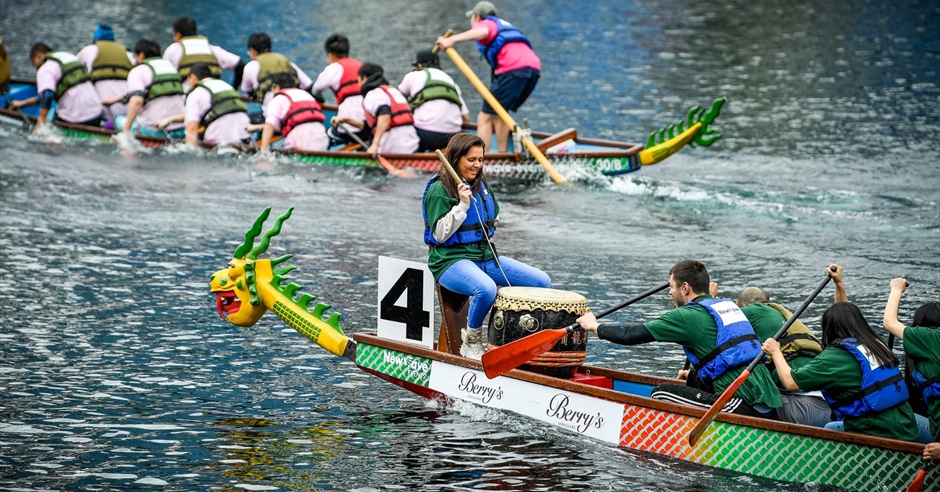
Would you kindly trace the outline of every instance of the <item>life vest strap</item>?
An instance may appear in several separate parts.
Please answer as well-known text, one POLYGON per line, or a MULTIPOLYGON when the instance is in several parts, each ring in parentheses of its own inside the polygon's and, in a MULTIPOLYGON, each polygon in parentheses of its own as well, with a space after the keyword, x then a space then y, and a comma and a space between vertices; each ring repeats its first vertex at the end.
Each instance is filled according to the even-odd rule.
POLYGON ((819 343, 815 337, 810 334, 806 333, 796 333, 794 334, 785 336, 779 339, 778 341, 781 346, 787 345, 789 343, 795 341, 804 339, 819 343))
POLYGON ((830 406, 832 408, 843 408, 867 396, 891 385, 896 385, 903 380, 903 376, 898 371, 898 373, 884 380, 879 381, 860 391, 846 397, 834 401, 830 406))
POLYGON ((932 378, 926 380, 923 384, 917 385, 917 391, 921 392, 932 385, 936 383, 940 382, 940 372, 932 378))
POLYGON ((485 226, 481 228, 489 229, 495 227, 495 220, 489 220, 482 224, 481 223, 460 226, 457 230, 459 232, 464 232, 478 230, 483 226, 485 226))
POLYGON ((745 342, 751 340, 759 345, 759 341, 756 334, 745 334, 745 335, 727 340, 726 342, 719 345, 713 350, 704 356, 697 362, 693 364, 697 372, 711 361, 718 357, 721 353, 737 345, 745 342))

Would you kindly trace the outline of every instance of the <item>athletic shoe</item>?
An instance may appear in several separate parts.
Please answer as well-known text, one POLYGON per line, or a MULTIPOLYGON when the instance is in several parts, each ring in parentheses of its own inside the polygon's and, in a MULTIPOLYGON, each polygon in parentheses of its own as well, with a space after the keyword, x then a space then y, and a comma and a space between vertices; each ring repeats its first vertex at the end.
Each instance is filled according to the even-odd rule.
POLYGON ((461 330, 461 336, 462 344, 460 350, 460 354, 464 357, 475 360, 481 360, 482 356, 486 350, 482 340, 482 329, 472 329, 466 328, 461 330))

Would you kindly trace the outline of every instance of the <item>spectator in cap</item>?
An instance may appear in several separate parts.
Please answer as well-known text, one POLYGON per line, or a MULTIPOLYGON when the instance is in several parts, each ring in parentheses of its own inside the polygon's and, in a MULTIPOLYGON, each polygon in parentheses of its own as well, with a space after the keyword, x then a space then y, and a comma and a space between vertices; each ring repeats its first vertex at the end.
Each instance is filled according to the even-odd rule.
MULTIPOLYGON (((444 50, 459 42, 466 41, 475 41, 477 48, 494 70, 494 76, 489 90, 506 111, 516 111, 526 100, 534 89, 540 76, 541 62, 535 54, 527 37, 513 25, 498 17, 497 9, 490 1, 480 1, 467 13, 472 25, 471 29, 448 38, 440 37, 437 42, 444 50)), ((493 130, 496 134, 499 152, 507 152, 510 129, 497 115, 494 109, 485 100, 478 116, 478 127, 477 132, 489 149, 493 130)))
POLYGON ((418 152, 430 151, 446 148, 451 137, 462 130, 462 124, 469 122, 468 111, 459 88, 451 77, 441 69, 438 55, 430 50, 422 50, 416 54, 415 70, 405 75, 398 88, 401 93, 408 98, 414 117, 414 125, 420 141, 418 152))
MULTIPOLYGON (((124 96, 127 92, 127 77, 135 62, 132 54, 122 45, 115 42, 114 32, 111 25, 106 23, 97 24, 93 37, 93 43, 84 47, 76 56, 90 73, 96 90, 101 100, 124 96)), ((124 102, 120 101, 107 108, 111 115, 116 116, 126 115, 127 108, 124 102)), ((110 129, 115 129, 106 110, 105 115, 107 119, 105 126, 110 129)))

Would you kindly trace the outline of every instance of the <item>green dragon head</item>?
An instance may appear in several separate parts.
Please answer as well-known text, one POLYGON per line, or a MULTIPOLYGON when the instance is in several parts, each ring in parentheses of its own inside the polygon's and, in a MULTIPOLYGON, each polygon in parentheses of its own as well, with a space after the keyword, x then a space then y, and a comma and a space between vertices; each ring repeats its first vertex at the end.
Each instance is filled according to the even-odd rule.
POLYGON ((261 232, 264 221, 268 218, 271 208, 266 208, 245 235, 245 240, 235 251, 227 269, 220 270, 213 274, 210 281, 210 291, 216 294, 219 315, 235 325, 245 327, 254 325, 268 309, 259 296, 258 287, 259 282, 270 282, 276 276, 284 275, 295 268, 291 267, 275 270, 275 266, 291 258, 291 254, 273 260, 269 259, 258 260, 257 256, 265 251, 269 246, 271 237, 279 233, 283 222, 290 217, 293 208, 288 209, 286 213, 276 218, 274 227, 264 233, 261 241, 257 246, 253 246, 254 241, 261 232))

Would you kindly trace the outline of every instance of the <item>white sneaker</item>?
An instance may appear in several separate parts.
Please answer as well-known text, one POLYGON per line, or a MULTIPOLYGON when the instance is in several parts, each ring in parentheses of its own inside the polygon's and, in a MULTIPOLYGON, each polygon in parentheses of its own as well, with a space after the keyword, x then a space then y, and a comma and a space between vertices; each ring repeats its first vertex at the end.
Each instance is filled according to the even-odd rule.
POLYGON ((481 360, 482 356, 486 350, 482 340, 482 329, 472 329, 466 328, 461 330, 461 336, 462 344, 460 350, 460 354, 464 357, 475 360, 481 360))

